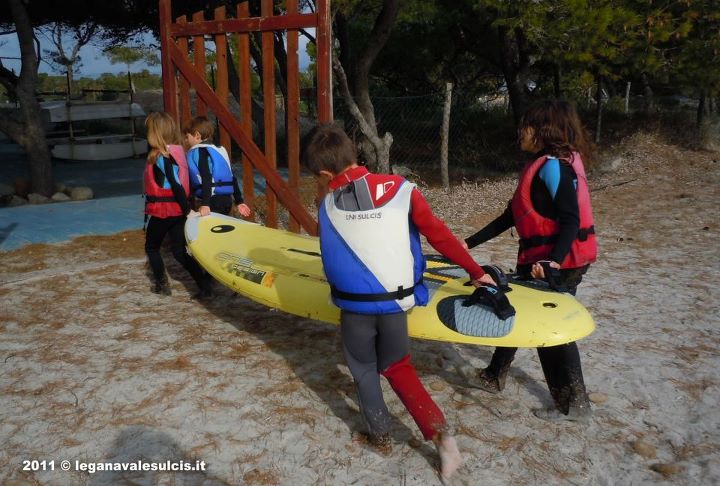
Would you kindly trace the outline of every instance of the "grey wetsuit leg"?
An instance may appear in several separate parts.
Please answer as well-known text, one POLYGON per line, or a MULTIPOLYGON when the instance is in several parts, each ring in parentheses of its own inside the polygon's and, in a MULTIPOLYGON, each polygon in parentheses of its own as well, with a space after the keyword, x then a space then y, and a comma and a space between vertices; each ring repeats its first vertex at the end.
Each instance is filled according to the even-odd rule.
POLYGON ((341 314, 341 333, 345 358, 356 385, 360 409, 370 433, 380 435, 388 432, 390 428, 390 416, 382 394, 379 373, 407 355, 409 351, 406 314, 402 312, 393 314, 375 315, 357 314, 344 311, 341 314))

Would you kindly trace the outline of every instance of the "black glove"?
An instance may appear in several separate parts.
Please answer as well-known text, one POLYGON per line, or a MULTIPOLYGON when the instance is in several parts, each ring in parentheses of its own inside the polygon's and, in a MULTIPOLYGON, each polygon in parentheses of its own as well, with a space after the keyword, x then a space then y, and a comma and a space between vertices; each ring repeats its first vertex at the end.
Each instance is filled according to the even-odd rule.
POLYGON ((562 280, 562 275, 559 269, 550 266, 550 261, 541 261, 537 263, 539 263, 542 267, 544 272, 545 278, 549 285, 551 289, 555 290, 559 292, 567 292, 567 287, 561 284, 562 280))

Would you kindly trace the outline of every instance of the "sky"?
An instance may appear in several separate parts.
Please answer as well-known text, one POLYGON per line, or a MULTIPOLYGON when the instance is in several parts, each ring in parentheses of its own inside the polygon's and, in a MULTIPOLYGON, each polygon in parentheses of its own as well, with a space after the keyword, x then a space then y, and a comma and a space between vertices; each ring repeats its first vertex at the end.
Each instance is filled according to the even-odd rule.
MULTIPOLYGON (((82 64, 74 77, 88 77, 95 78, 104 73, 126 73, 126 67, 123 63, 112 64, 102 51, 105 46, 97 44, 88 44, 80 50, 82 64)), ((0 56, 5 67, 19 73, 20 61, 6 58, 16 58, 20 56, 16 34, 0 36, 0 56)), ((149 66, 141 61, 131 66, 132 72, 138 72, 146 69, 155 74, 161 74, 161 65, 149 66)), ((309 63, 309 58, 305 52, 306 38, 300 35, 300 69, 305 70, 309 63)), ((135 39, 147 45, 155 45, 159 46, 159 42, 150 34, 144 34, 135 39)), ((42 62, 38 72, 59 75, 65 72, 54 70, 47 62, 42 62)), ((46 38, 39 36, 42 51, 54 49, 52 43, 46 38)), ((69 38, 65 44, 66 49, 73 45, 69 38)), ((43 58, 47 56, 43 52, 43 58)))
MULTIPOLYGON (((93 43, 81 47, 80 54, 82 64, 76 77, 90 77, 94 78, 104 73, 126 73, 126 67, 123 63, 112 64, 102 51, 105 46, 93 43)), ((19 73, 20 60, 4 59, 8 57, 19 57, 20 53, 16 34, 7 35, 0 36, 0 56, 5 67, 19 73)), ((161 69, 159 65, 152 66, 139 62, 131 66, 132 70, 136 72, 146 69, 153 73, 160 74, 161 69)), ((41 62, 39 72, 57 75, 64 74, 64 71, 58 71, 45 62, 41 62)), ((43 57, 47 57, 43 50, 55 50, 52 44, 46 37, 38 36, 43 57)), ((149 44, 159 44, 150 33, 138 37, 139 40, 149 44)), ((70 38, 63 44, 67 50, 73 45, 70 38)))

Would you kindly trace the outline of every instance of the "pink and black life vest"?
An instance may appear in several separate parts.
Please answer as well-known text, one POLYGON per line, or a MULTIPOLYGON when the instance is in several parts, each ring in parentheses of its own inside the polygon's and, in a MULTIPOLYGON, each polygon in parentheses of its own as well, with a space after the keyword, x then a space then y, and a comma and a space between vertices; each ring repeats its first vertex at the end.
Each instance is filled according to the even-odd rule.
MULTIPOLYGON (((549 157, 544 155, 524 166, 519 184, 511 201, 511 206, 515 226, 520 238, 520 245, 517 264, 529 264, 548 259, 560 230, 558 221, 541 215, 532 205, 531 194, 531 187, 533 179, 549 157)), ((577 177, 577 191, 580 225, 577 237, 573 242, 568 254, 560 264, 562 268, 578 268, 595 262, 597 254, 597 247, 588 185, 586 175, 580 153, 573 152, 570 163, 577 177)))
MULTIPOLYGON (((153 217, 164 218, 178 216, 182 216, 183 212, 181 207, 175 199, 174 195, 170 187, 163 187, 157 184, 153 173, 155 164, 145 164, 144 178, 146 203, 145 206, 145 213, 153 217)), ((178 173, 179 181, 187 196, 190 187, 187 163, 185 153, 182 146, 176 145, 169 145, 168 150, 171 156, 171 162, 175 163, 178 167, 178 173)))

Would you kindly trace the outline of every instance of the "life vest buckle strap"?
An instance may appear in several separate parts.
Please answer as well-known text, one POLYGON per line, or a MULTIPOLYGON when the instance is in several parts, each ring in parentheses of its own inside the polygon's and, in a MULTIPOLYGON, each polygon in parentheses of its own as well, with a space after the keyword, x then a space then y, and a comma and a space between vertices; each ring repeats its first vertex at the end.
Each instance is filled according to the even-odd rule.
POLYGON ((534 236, 527 238, 520 238, 519 242, 520 250, 525 250, 531 248, 552 244, 557 240, 557 235, 551 235, 549 236, 534 236))
POLYGON ((591 234, 595 234, 595 230, 594 225, 587 228, 581 228, 578 232, 578 237, 577 239, 582 242, 586 241, 591 234))
POLYGON ((163 202, 175 202, 175 198, 172 196, 155 196, 147 195, 145 196, 146 200, 146 204, 150 203, 163 202))
MULTIPOLYGON (((551 235, 549 236, 534 236, 527 238, 521 238, 519 241, 520 249, 523 250, 540 246, 552 244, 557 241, 557 235, 551 235)), ((586 241, 591 234, 595 234, 594 225, 587 228, 578 229, 577 240, 582 242, 586 241)))
POLYGON ((398 287, 398 290, 393 292, 367 294, 365 293, 352 293, 343 291, 338 289, 334 286, 331 286, 331 294, 333 297, 349 301, 362 302, 377 302, 395 300, 401 300, 409 296, 413 295, 415 288, 419 283, 405 289, 402 285, 398 287))
POLYGON ((231 181, 221 181, 217 182, 212 182, 211 185, 213 187, 222 187, 233 186, 233 182, 231 181))

